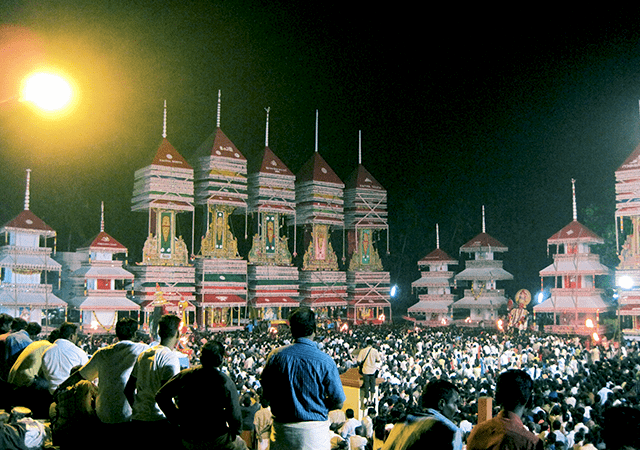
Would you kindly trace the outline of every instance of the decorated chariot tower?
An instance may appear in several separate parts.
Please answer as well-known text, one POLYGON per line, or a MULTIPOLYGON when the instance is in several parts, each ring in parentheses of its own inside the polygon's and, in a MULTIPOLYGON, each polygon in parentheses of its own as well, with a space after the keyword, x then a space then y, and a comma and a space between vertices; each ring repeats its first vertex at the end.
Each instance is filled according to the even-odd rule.
MULTIPOLYGON (((269 147, 269 108, 266 108, 267 115, 265 137, 265 147, 258 162, 259 166, 252 170, 248 180, 249 212, 255 220, 257 229, 252 239, 252 246, 248 256, 249 263, 248 270, 249 300, 255 319, 280 320, 288 317, 288 313, 291 308, 299 305, 298 294, 298 268, 292 265, 292 254, 289 247, 289 240, 286 234, 286 218, 295 218, 295 176, 269 147)), ((295 239, 293 239, 294 250, 295 254, 295 239)))
POLYGON ((145 315, 145 325, 149 325, 150 315, 157 307, 189 318, 194 311, 195 287, 194 283, 195 269, 191 264, 189 252, 183 237, 177 233, 178 215, 194 211, 193 182, 194 173, 192 168, 167 139, 166 100, 165 102, 162 140, 150 165, 135 171, 132 204, 132 211, 140 211, 148 214, 148 233, 143 249, 142 261, 129 268, 135 276, 134 287, 134 301, 140 304, 145 315))
POLYGON ((247 300, 247 262, 239 255, 237 238, 232 231, 230 219, 232 214, 243 214, 245 218, 245 239, 246 237, 247 181, 247 160, 234 144, 220 128, 220 118, 221 96, 219 90, 218 98, 216 130, 197 150, 195 200, 197 205, 203 207, 206 231, 201 240, 200 250, 196 258, 196 287, 198 311, 198 322, 206 327, 223 328, 239 327, 246 316, 247 300))

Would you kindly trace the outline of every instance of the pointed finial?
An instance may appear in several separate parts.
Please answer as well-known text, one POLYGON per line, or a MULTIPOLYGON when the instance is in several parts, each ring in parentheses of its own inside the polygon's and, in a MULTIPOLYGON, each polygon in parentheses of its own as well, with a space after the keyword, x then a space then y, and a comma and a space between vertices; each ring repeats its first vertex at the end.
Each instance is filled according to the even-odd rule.
POLYGON ((266 115, 266 123, 265 142, 265 147, 268 147, 269 145, 269 117, 270 107, 266 107, 265 110, 267 114, 266 115))
POLYGON ((358 164, 361 165, 362 163, 362 133, 360 129, 359 131, 359 137, 358 156, 358 164))
POLYGON ((318 110, 316 110, 315 136, 315 152, 318 152, 318 110))
POLYGON ((165 98, 164 103, 163 122, 163 132, 162 137, 165 138, 167 137, 167 103, 165 98))
POLYGON ((486 233, 485 215, 485 207, 486 206, 482 205, 482 233, 486 233))
POLYGON ((29 210, 30 202, 30 175, 31 169, 26 169, 27 174, 26 179, 26 188, 25 195, 24 210, 29 210))
POLYGON ((439 230, 439 226, 440 225, 436 224, 436 246, 438 250, 440 247, 439 230))
POLYGON ((102 200, 101 205, 101 219, 100 228, 100 232, 104 232, 104 203, 102 200))
POLYGON ((221 106, 221 90, 218 90, 218 94, 217 111, 216 127, 219 128, 220 128, 220 124, 221 106))
POLYGON ((573 221, 577 221, 577 211, 576 200, 575 183, 575 179, 571 178, 572 186, 572 197, 573 217, 573 221))

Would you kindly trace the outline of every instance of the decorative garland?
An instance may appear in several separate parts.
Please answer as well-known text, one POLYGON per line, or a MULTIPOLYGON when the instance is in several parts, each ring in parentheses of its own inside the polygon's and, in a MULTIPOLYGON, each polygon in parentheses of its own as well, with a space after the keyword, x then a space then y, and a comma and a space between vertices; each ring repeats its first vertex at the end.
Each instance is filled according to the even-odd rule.
POLYGON ((111 326, 107 327, 104 326, 97 317, 95 311, 92 311, 93 318, 98 324, 101 327, 105 330, 109 332, 111 332, 114 328, 116 324, 117 313, 113 315, 113 320, 111 326))
POLYGON ((476 290, 475 292, 474 288, 472 283, 471 290, 472 295, 477 302, 478 299, 483 293, 486 286, 486 282, 484 283, 480 283, 480 293, 479 291, 476 295, 476 290))

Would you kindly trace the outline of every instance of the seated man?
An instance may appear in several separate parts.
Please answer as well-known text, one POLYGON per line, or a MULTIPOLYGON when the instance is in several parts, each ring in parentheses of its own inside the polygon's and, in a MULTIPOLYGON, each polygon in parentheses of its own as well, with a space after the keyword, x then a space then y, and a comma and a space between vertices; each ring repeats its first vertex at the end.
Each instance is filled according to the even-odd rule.
POLYGON ((161 387, 156 396, 157 403, 169 421, 178 426, 180 436, 186 448, 197 448, 240 449, 247 448, 240 436, 242 420, 237 388, 228 376, 218 369, 224 358, 225 350, 221 343, 209 341, 205 344, 201 352, 201 365, 180 372, 161 387))

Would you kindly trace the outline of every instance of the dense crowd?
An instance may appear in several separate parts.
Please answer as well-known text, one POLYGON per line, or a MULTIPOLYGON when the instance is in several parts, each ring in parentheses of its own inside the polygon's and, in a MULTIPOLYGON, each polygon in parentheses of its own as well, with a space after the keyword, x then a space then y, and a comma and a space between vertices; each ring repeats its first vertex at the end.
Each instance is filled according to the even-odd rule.
MULTIPOLYGON (((596 343, 589 338, 583 338, 529 333, 507 334, 493 330, 448 328, 424 329, 405 326, 359 326, 340 331, 335 327, 319 327, 315 340, 321 349, 332 357, 341 374, 357 366, 358 353, 370 338, 381 357, 377 399, 368 410, 358 434, 352 417, 330 413, 335 435, 332 442, 335 447, 354 448, 354 444, 349 444, 348 436, 361 435, 357 448, 381 448, 386 435, 394 424, 421 410, 420 397, 425 385, 434 379, 447 379, 458 387, 460 395, 458 426, 468 435, 477 420, 479 397, 494 397, 496 376, 508 368, 524 369, 534 381, 534 392, 530 408, 523 418, 524 426, 542 438, 547 449, 573 448, 578 449, 603 448, 601 434, 605 410, 613 406, 640 408, 640 355, 638 342, 626 341, 622 345, 604 340, 596 343), (344 429, 349 423, 353 430, 345 436, 344 429)), ((267 357, 273 349, 292 342, 287 326, 276 330, 257 327, 252 330, 230 332, 191 330, 181 337, 179 348, 190 357, 183 359, 183 367, 197 365, 201 348, 210 340, 224 342, 227 355, 220 369, 229 376, 237 388, 243 417, 242 429, 249 446, 257 448, 264 433, 266 405, 260 405, 261 395, 260 376, 267 357)), ((114 342, 111 336, 82 336, 77 345, 89 355, 114 342)), ((13 396, 12 404, 4 407, 20 405, 20 397, 13 396)))

